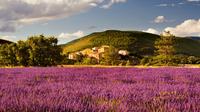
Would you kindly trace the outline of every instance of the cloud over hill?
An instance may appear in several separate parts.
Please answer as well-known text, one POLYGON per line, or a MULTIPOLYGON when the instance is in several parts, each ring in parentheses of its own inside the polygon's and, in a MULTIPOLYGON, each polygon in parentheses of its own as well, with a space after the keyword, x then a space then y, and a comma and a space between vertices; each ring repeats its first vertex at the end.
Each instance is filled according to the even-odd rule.
POLYGON ((177 36, 189 36, 193 35, 195 36, 200 35, 200 19, 198 20, 193 19, 190 19, 186 20, 182 23, 174 27, 168 27, 164 30, 169 31, 172 33, 177 36))

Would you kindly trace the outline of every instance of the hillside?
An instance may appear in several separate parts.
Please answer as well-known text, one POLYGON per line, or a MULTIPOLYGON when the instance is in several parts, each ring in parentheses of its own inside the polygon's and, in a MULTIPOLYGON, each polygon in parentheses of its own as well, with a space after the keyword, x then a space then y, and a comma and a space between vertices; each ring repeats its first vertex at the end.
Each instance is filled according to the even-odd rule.
POLYGON ((7 44, 12 43, 12 42, 6 40, 0 39, 0 45, 3 44, 9 43, 7 44))
MULTIPOLYGON (((64 53, 73 52, 85 49, 86 48, 91 48, 97 46, 106 45, 113 46, 119 49, 125 49, 129 51, 134 54, 136 53, 142 55, 153 55, 154 48, 154 44, 155 40, 159 38, 159 36, 153 34, 136 31, 121 31, 113 30, 109 30, 104 32, 99 32, 91 34, 82 38, 72 41, 64 45, 63 44, 64 53)), ((191 55, 200 56, 200 42, 189 38, 177 38, 177 49, 178 53, 191 55)))

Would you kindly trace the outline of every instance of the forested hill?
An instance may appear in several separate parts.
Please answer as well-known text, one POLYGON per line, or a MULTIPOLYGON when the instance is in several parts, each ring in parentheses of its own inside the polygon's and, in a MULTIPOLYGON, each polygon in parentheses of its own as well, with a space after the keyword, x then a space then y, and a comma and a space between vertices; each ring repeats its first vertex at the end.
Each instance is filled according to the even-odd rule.
MULTIPOLYGON (((132 53, 136 53, 140 55, 153 55, 155 47, 154 49, 154 44, 155 40, 159 38, 161 36, 148 33, 146 33, 138 31, 123 31, 111 30, 107 30, 109 31, 93 33, 89 35, 79 39, 77 39, 68 43, 64 45, 63 44, 64 53, 73 52, 85 49, 86 48, 98 47, 99 46, 106 45, 113 46, 119 49, 122 49, 130 51, 132 53)), ((189 55, 200 56, 200 42, 189 38, 177 38, 177 52, 181 54, 185 54, 189 55)))
POLYGON ((152 53, 154 49, 153 45, 155 40, 160 37, 157 35, 152 34, 136 31, 121 31, 113 30, 109 30, 104 32, 99 32, 93 33, 89 35, 79 39, 72 41, 68 43, 63 46, 64 50, 64 52, 72 52, 80 50, 87 48, 90 48, 105 45, 113 46, 119 49, 125 49, 130 51, 134 53, 136 52, 145 51, 145 50, 151 53, 152 53))
POLYGON ((0 45, 3 44, 9 43, 7 44, 13 43, 11 41, 3 40, 5 39, 0 39, 0 45))

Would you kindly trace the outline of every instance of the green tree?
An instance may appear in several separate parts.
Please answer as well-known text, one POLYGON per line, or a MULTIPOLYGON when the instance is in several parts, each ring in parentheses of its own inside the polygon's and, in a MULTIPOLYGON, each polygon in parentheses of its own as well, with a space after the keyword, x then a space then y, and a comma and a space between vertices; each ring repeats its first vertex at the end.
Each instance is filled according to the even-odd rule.
POLYGON ((30 58, 29 49, 30 48, 29 45, 24 41, 18 41, 17 46, 17 51, 16 55, 18 62, 18 64, 24 66, 28 66, 29 64, 29 56, 30 58))
POLYGON ((169 32, 165 32, 165 34, 162 34, 160 38, 160 40, 159 38, 156 42, 155 40, 155 43, 156 52, 160 58, 161 56, 163 60, 163 64, 165 64, 172 63, 172 59, 176 52, 175 47, 176 43, 175 45, 175 36, 173 35, 169 32))
POLYGON ((55 65, 59 64, 62 60, 62 58, 61 54, 62 50, 60 46, 57 45, 58 42, 57 38, 53 37, 46 37, 42 35, 38 35, 40 36, 33 36, 31 37, 26 41, 30 48, 29 49, 29 65, 34 66, 48 66, 55 65))
POLYGON ((83 58, 82 64, 85 65, 94 65, 98 63, 98 61, 94 58, 83 58))
POLYGON ((6 44, 0 46, 0 64, 5 66, 9 66, 11 65, 16 66, 14 65, 31 66, 50 66, 60 64, 63 58, 61 55, 62 50, 60 46, 57 45, 58 41, 57 38, 53 37, 46 37, 42 35, 38 35, 40 36, 33 36, 27 39, 29 40, 25 41, 18 41, 18 43, 6 44))
POLYGON ((0 46, 0 61, 1 65, 8 66, 13 66, 17 65, 17 60, 16 55, 17 47, 15 43, 10 43, 12 44, 5 44, 0 46))
POLYGON ((111 46, 110 45, 109 50, 110 51, 106 52, 105 51, 104 58, 102 61, 104 62, 100 62, 106 65, 118 65, 119 63, 119 55, 116 48, 115 48, 111 46))

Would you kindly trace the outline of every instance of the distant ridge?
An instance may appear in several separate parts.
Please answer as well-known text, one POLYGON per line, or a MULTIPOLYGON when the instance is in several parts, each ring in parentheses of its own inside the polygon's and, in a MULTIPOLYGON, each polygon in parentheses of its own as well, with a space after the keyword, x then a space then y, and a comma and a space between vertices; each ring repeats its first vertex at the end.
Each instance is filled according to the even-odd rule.
POLYGON ((191 38, 191 39, 200 41, 200 37, 196 36, 192 36, 187 38, 191 38))
MULTIPOLYGON (((89 35, 72 41, 63 45, 62 45, 64 53, 66 53, 78 51, 82 50, 86 48, 99 47, 97 46, 108 45, 113 46, 119 49, 122 49, 130 51, 132 53, 136 53, 142 55, 154 55, 154 49, 155 51, 154 45, 155 41, 161 37, 158 35, 147 33, 139 31, 126 31, 110 30, 106 30, 108 31, 100 32, 96 32, 89 35)), ((192 55, 196 56, 200 56, 200 41, 195 40, 190 38, 177 38, 177 52, 180 54, 192 55)))

